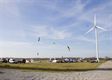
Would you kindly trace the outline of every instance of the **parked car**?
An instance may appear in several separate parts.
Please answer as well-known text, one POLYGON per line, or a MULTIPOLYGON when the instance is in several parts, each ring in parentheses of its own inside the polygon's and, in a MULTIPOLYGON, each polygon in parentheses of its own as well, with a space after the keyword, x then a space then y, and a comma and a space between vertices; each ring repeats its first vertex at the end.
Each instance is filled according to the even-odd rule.
POLYGON ((14 59, 9 59, 9 63, 15 63, 14 59))
POLYGON ((89 62, 94 63, 98 63, 98 61, 96 60, 92 60, 89 62))
POLYGON ((2 58, 2 63, 8 63, 8 60, 10 59, 2 58))
POLYGON ((57 63, 59 61, 57 60, 52 60, 52 63, 57 63))
POLYGON ((67 58, 63 60, 65 61, 64 62, 68 63, 69 61, 69 59, 67 58))
POLYGON ((14 59, 14 63, 17 63, 15 64, 20 63, 26 63, 26 59, 14 59))

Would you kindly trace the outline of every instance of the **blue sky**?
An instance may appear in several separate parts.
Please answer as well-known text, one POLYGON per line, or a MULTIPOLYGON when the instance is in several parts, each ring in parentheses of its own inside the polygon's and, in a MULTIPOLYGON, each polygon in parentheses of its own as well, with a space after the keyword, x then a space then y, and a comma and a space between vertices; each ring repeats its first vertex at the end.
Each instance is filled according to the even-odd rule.
POLYGON ((0 0, 0 57, 59 57, 63 56, 68 57, 66 56, 72 57, 70 56, 79 57, 90 57, 95 56, 95 42, 94 31, 91 32, 85 35, 85 34, 93 25, 93 18, 94 14, 96 14, 97 20, 97 25, 106 29, 108 31, 103 31, 99 30, 99 43, 100 57, 104 57, 107 56, 112 57, 112 28, 112 1, 110 0, 0 0), (70 53, 67 49, 67 45, 69 45, 71 49, 70 53), (38 37, 40 37, 40 41, 38 44, 38 37), (39 52, 39 56, 37 56, 38 51, 39 52), (55 44, 52 43, 55 42, 55 44))

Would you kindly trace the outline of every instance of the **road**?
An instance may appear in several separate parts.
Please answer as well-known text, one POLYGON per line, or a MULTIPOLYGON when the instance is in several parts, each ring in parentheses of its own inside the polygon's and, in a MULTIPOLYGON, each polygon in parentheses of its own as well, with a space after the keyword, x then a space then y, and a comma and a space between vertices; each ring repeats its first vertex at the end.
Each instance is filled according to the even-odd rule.
POLYGON ((103 64, 100 66, 99 67, 100 70, 89 71, 77 72, 76 71, 72 72, 42 72, 30 71, 26 71, 11 69, 0 69, 0 80, 112 80, 112 61, 107 61, 107 62, 103 64))

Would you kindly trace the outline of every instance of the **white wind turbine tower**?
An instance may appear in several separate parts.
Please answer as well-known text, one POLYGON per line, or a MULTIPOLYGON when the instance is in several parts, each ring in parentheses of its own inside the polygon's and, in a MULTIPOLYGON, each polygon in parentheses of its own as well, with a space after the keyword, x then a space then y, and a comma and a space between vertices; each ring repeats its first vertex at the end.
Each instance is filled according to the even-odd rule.
POLYGON ((98 38, 98 29, 105 31, 105 29, 101 27, 96 25, 96 15, 94 15, 94 22, 93 26, 90 30, 86 32, 86 34, 92 31, 93 29, 95 31, 95 35, 96 43, 96 57, 98 63, 99 61, 99 51, 98 38))

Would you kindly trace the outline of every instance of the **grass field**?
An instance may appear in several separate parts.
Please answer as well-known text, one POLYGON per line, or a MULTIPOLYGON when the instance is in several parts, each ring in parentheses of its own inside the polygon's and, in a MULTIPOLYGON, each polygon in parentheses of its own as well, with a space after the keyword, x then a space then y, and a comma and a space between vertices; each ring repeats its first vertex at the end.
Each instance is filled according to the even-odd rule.
POLYGON ((105 61, 101 61, 100 63, 93 63, 85 62, 71 63, 51 63, 44 61, 40 62, 42 63, 34 63, 20 64, 16 64, 4 63, 0 63, 0 67, 3 68, 9 68, 18 69, 22 69, 37 70, 52 71, 81 71, 94 70, 105 61))

